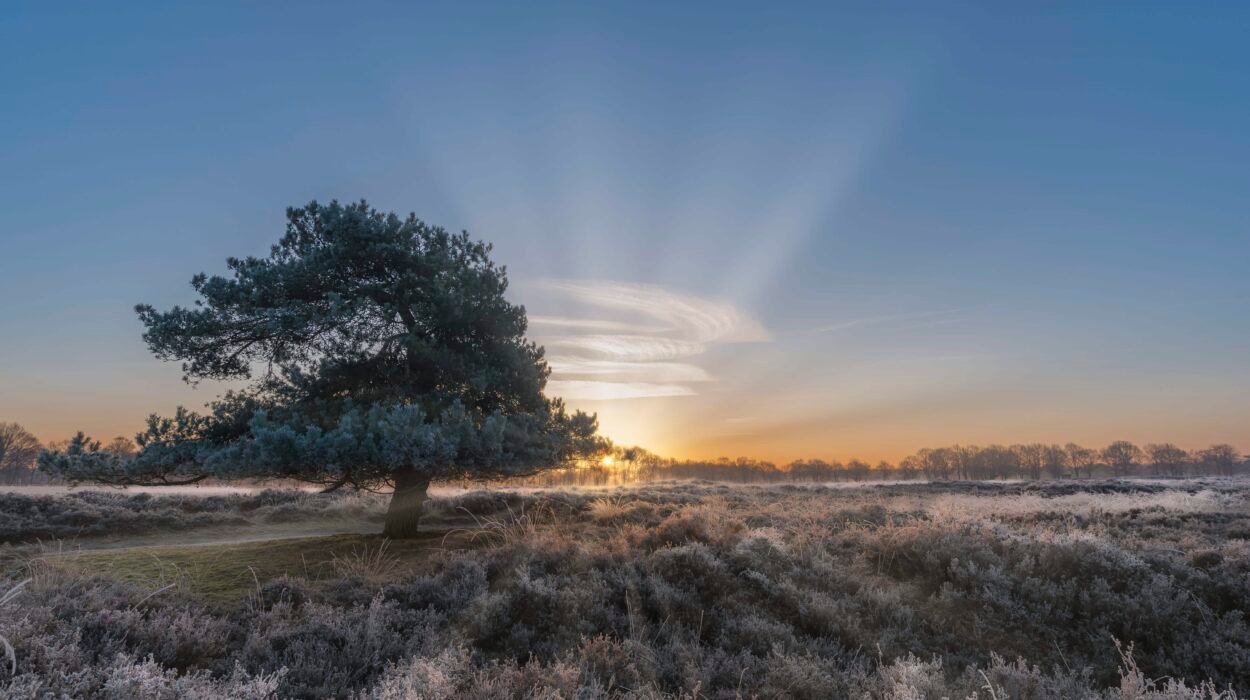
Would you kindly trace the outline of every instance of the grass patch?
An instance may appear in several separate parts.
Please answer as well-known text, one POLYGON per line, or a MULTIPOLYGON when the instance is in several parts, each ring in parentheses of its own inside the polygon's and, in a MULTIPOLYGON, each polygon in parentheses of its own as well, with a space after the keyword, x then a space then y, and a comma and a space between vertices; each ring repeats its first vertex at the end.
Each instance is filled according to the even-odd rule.
POLYGON ((367 560, 383 552, 390 565, 380 570, 387 578, 402 577, 416 571, 433 555, 447 548, 462 548, 472 544, 466 534, 431 532, 410 540, 386 540, 380 536, 352 534, 210 545, 145 547, 122 549, 84 550, 62 555, 67 565, 88 572, 97 573, 142 587, 156 588, 175 583, 183 590, 211 603, 234 603, 255 592, 258 579, 262 582, 286 575, 314 582, 339 578, 344 562, 367 560))

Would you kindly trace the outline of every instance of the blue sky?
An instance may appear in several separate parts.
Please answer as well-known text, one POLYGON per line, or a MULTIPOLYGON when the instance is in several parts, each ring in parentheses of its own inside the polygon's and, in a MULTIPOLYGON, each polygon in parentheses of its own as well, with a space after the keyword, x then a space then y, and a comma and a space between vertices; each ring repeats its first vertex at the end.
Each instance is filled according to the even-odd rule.
POLYGON ((512 273, 514 294, 538 320, 531 331, 559 361, 552 390, 601 415, 608 435, 680 456, 889 457, 945 442, 1171 440, 1195 447, 1219 440, 1250 448, 1250 295, 1249 58, 1244 46, 1250 10, 1233 4, 1056 4, 1029 12, 1000 4, 695 4, 660 6, 154 3, 117 6, 32 3, 8 6, 0 34, 0 243, 0 419, 22 422, 49 440, 81 428, 101 436, 133 433, 147 413, 211 400, 219 388, 181 386, 178 369, 147 356, 132 305, 187 303, 192 273, 220 271, 228 255, 260 254, 281 234, 283 208, 313 199, 360 199, 486 238, 512 273))

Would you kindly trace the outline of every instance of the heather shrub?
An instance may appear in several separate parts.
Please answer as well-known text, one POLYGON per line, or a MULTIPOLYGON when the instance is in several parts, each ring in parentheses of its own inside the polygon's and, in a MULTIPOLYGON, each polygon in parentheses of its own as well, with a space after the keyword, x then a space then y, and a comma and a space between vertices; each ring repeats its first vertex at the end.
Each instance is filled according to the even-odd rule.
POLYGON ((504 511, 520 509, 526 498, 516 492, 504 491, 473 491, 455 497, 432 499, 425 504, 426 512, 431 516, 455 516, 460 514, 479 515, 488 515, 504 511))
POLYGON ((1132 552, 1098 538, 1067 535, 1031 536, 999 525, 981 524, 917 526, 867 541, 868 551, 884 573, 915 586, 931 600, 920 612, 990 650, 1051 662, 1093 666, 1100 681, 1111 682, 1120 661, 1112 646, 1115 640, 1136 643, 1140 661, 1150 674, 1210 678, 1225 684, 1250 675, 1250 638, 1244 614, 1248 591, 1223 584, 1179 558, 1132 552))
POLYGON ((414 577, 389 593, 412 608, 439 611, 462 610, 472 601, 486 592, 488 585, 486 568, 482 562, 470 556, 462 555, 448 558, 434 575, 414 577))
POLYGON ((214 526, 246 525, 258 522, 295 522, 337 516, 381 520, 385 504, 376 495, 343 493, 321 494, 285 489, 267 489, 256 493, 200 496, 183 494, 159 495, 118 491, 76 491, 61 495, 29 495, 17 493, 0 493, 0 542, 19 543, 41 540, 83 538, 188 530, 214 526))
MULTIPOLYGON (((998 484, 907 485, 885 488, 651 486, 601 493, 465 494, 447 502, 471 510, 481 523, 498 523, 501 535, 480 538, 472 549, 432 553, 398 568, 380 547, 341 556, 326 580, 261 579, 247 600, 210 606, 175 588, 142 588, 75 571, 68 556, 28 558, 10 573, 34 578, 20 597, 0 608, 0 632, 16 649, 17 675, 0 675, 0 696, 8 697, 679 698, 1118 698, 1227 700, 1250 679, 1250 544, 1231 535, 1250 519, 1250 502, 1237 489, 1094 483, 1087 488, 998 484)), ((286 496, 260 494, 246 501, 253 514, 293 504, 286 496)), ((199 508, 208 514, 245 512, 228 498, 199 508)), ((158 497, 136 500, 138 510, 152 508, 158 497)))
POLYGON ((305 604, 298 612, 280 607, 257 615, 235 657, 244 668, 254 673, 272 669, 285 669, 282 685, 282 693, 302 697, 333 697, 360 686, 381 672, 388 662, 431 650, 427 648, 434 637, 431 633, 429 616, 375 596, 368 604, 343 607, 314 603, 305 604))
POLYGON ((270 580, 261 585, 258 591, 258 606, 262 609, 270 609, 280 606, 288 606, 296 610, 309 601, 310 597, 306 582, 300 579, 284 575, 278 578, 270 580))
POLYGON ((614 584, 593 563, 578 557, 575 549, 533 552, 521 547, 491 562, 490 589, 473 599, 456 623, 476 648, 503 657, 523 660, 531 656, 550 659, 563 650, 577 646, 581 639, 605 633, 619 634, 623 628, 623 617, 618 607, 604 604, 618 598, 614 584))
POLYGON ((107 700, 215 700, 222 698, 246 698, 260 700, 280 697, 279 690, 284 674, 282 670, 267 675, 251 676, 236 666, 228 675, 219 678, 202 671, 179 674, 176 670, 165 668, 151 658, 138 661, 122 653, 106 662, 47 675, 24 673, 13 678, 5 689, 5 697, 14 700, 33 700, 51 697, 89 697, 107 700))

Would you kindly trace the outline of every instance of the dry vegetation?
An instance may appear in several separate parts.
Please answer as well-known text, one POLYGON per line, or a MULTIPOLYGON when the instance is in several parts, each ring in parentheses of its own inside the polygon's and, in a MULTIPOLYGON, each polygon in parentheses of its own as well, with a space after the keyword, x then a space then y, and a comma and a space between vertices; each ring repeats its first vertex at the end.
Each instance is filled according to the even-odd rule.
MULTIPOLYGON (((13 673, 0 669, 0 696, 18 698, 55 696, 124 698, 229 697, 478 698, 482 697, 1111 698, 1215 698, 1250 691, 1250 483, 1210 480, 1169 483, 910 484, 879 487, 737 486, 703 483, 654 485, 606 492, 478 493, 434 501, 429 536, 409 543, 356 536, 159 549, 92 549, 88 530, 76 546, 10 545, 3 551, 8 578, 0 587, 0 635, 13 647, 13 673)), ((136 531, 172 526, 151 514, 185 512, 192 529, 206 511, 223 520, 266 508, 310 521, 349 502, 367 520, 381 501, 260 494, 277 502, 263 506, 243 497, 207 509, 185 498, 148 497, 136 511, 130 497, 7 497, 5 541, 25 541, 22 526, 45 537, 86 507, 136 531)))
POLYGON ((342 494, 324 495, 291 489, 268 489, 252 494, 211 495, 207 496, 190 494, 154 496, 148 493, 133 494, 123 491, 79 491, 55 496, 0 492, 0 542, 14 543, 53 539, 106 538, 218 528, 323 521, 335 519, 382 522, 379 505, 384 499, 366 494, 342 494))

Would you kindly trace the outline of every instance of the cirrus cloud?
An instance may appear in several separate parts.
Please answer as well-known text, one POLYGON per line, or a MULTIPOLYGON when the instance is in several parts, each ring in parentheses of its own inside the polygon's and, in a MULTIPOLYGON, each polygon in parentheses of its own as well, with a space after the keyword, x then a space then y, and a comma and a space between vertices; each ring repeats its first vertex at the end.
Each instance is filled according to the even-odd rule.
POLYGON ((582 309, 585 315, 535 316, 530 318, 544 344, 557 352, 548 359, 553 373, 547 389, 553 394, 576 400, 606 400, 685 396, 696 394, 691 384, 715 380, 693 360, 714 344, 769 341, 772 337, 760 322, 731 303, 673 291, 659 286, 594 280, 546 280, 541 281, 534 286, 582 309))
POLYGON ((701 354, 706 350, 703 343, 660 337, 632 335, 587 335, 585 336, 566 336, 553 339, 548 345, 587 355, 625 361, 642 362, 673 359, 701 354))
POLYGON ((592 400, 596 401, 664 397, 689 396, 695 393, 692 389, 683 385, 639 382, 617 382, 574 380, 553 380, 548 383, 548 391, 569 400, 592 400))
POLYGON ((667 330, 692 341, 757 342, 770 340, 771 336, 758 321, 728 302, 706 299, 668 290, 658 286, 589 280, 543 280, 538 287, 561 293, 585 304, 648 318, 664 323, 667 330))
POLYGON ((708 382, 711 378, 703 368, 693 364, 668 362, 646 362, 603 360, 564 356, 553 356, 548 358, 548 362, 554 374, 563 377, 594 377, 596 381, 708 382))
POLYGON ((542 316, 529 316, 528 321, 531 326, 538 326, 571 329, 582 329, 605 332, 646 333, 662 332, 667 329, 662 326, 637 324, 599 319, 584 319, 564 317, 542 316))

